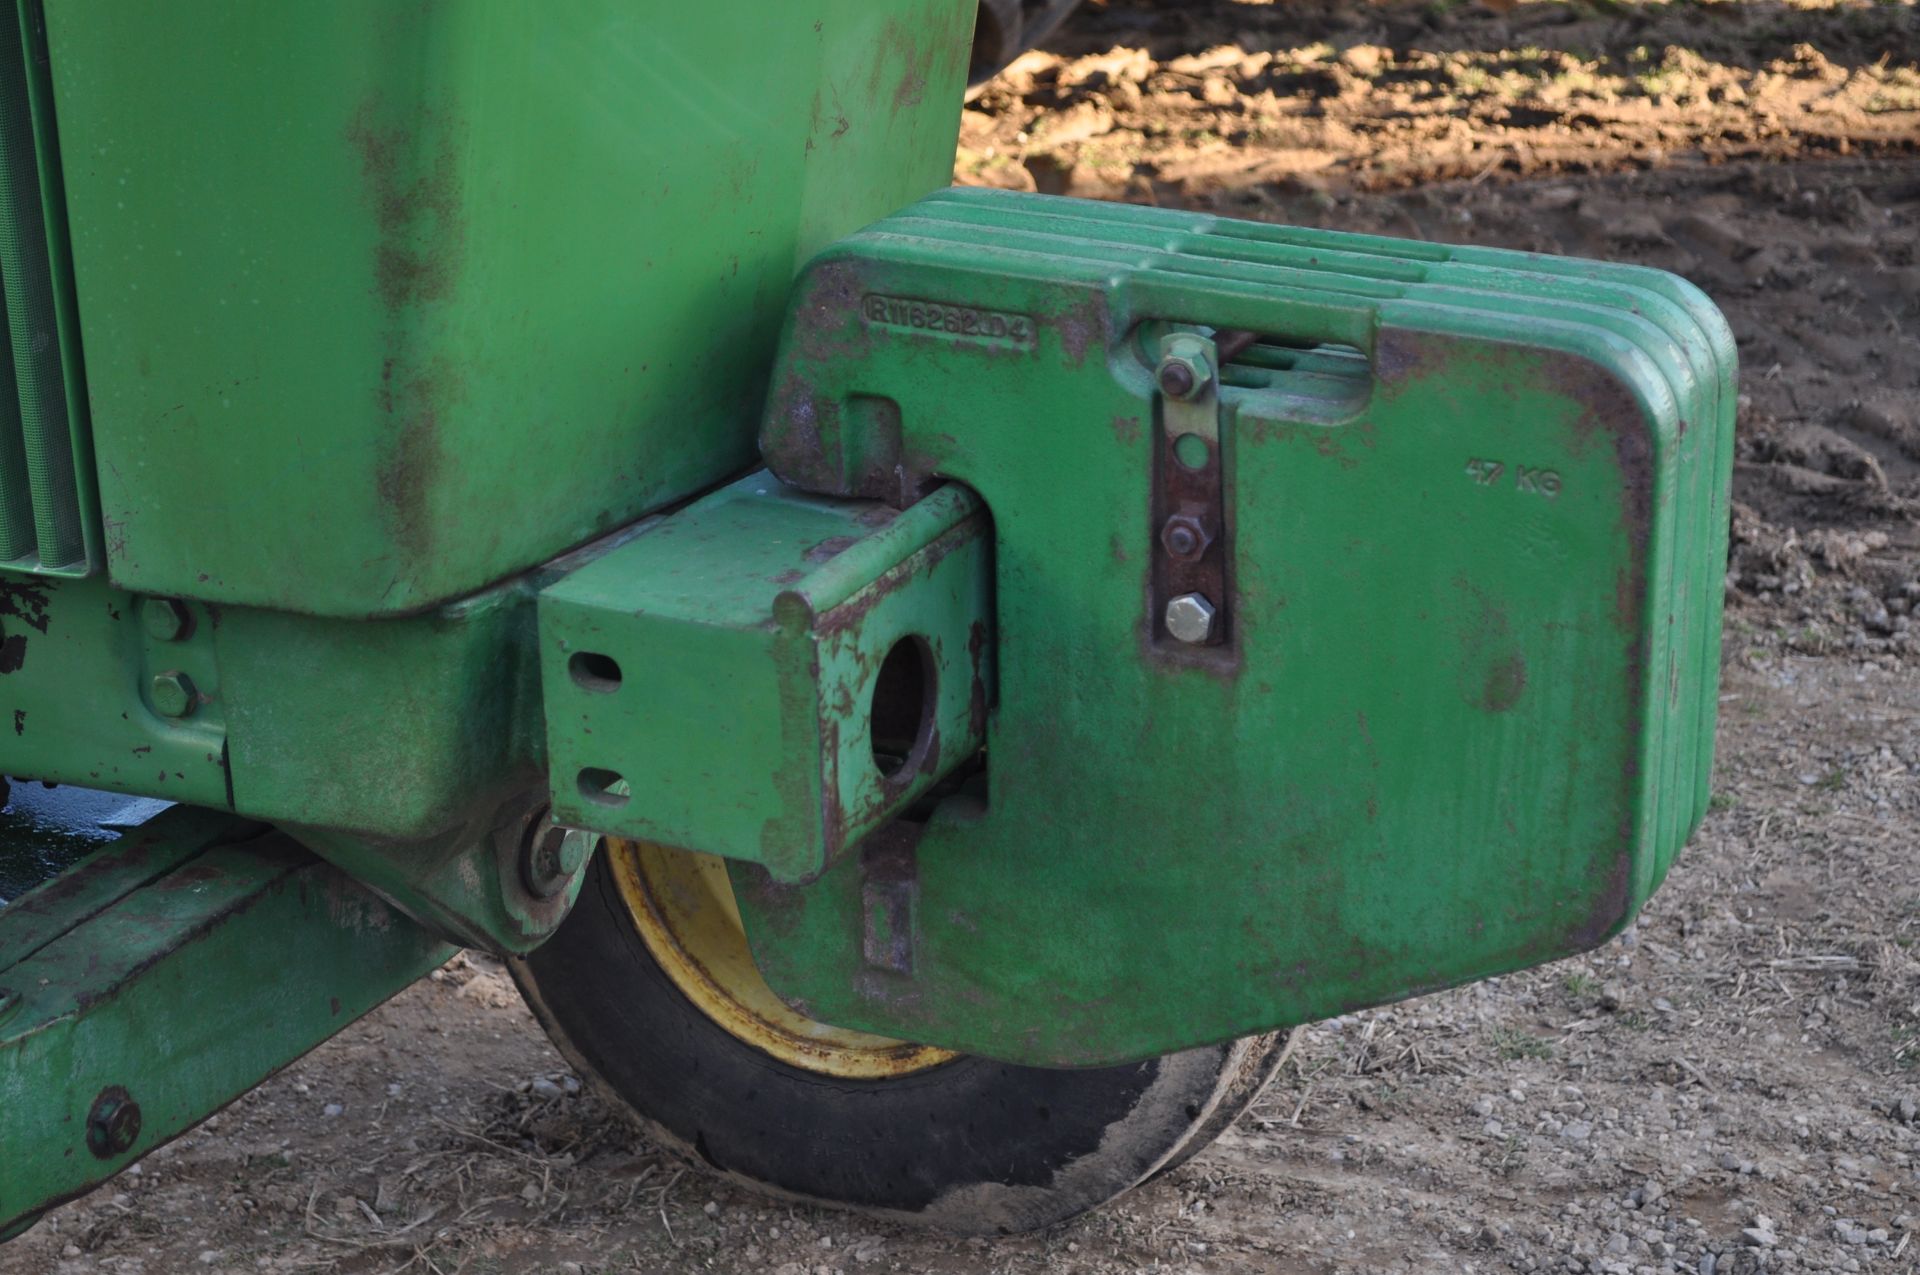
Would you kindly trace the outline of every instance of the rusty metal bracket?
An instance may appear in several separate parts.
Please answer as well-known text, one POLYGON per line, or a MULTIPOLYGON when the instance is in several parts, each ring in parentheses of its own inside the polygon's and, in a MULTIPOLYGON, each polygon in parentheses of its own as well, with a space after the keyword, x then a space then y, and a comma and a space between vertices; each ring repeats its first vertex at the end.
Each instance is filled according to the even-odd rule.
POLYGON ((990 600, 990 524, 976 496, 960 485, 943 487, 902 511, 872 501, 838 501, 800 493, 761 471, 714 493, 546 589, 538 605, 552 805, 560 823, 763 865, 779 881, 807 880, 926 794, 939 779, 976 756, 984 740, 993 676, 990 600))
POLYGON ((1229 644, 1231 630, 1229 564, 1230 552, 1223 479, 1225 465, 1219 396, 1219 352, 1211 338, 1181 331, 1164 337, 1156 377, 1160 423, 1154 454, 1153 525, 1156 529, 1150 625, 1158 652, 1182 658, 1229 644))

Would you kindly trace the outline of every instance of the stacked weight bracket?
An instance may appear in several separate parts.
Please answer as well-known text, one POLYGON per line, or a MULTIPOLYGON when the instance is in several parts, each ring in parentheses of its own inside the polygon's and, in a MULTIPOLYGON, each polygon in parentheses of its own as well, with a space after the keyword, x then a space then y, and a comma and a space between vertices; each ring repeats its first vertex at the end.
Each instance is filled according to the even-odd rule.
POLYGON ((1707 810, 1713 747, 1737 389, 1737 350, 1721 311, 1697 287, 1666 271, 1617 263, 1267 224, 1129 206, 955 188, 932 197, 920 207, 953 225, 980 226, 1016 214, 1023 229, 1169 250, 1221 262, 1249 261, 1321 273, 1320 287, 1341 291, 1340 274, 1358 280, 1362 295, 1374 295, 1379 284, 1400 285, 1418 300, 1558 323, 1588 325, 1631 342, 1659 367, 1677 409, 1664 516, 1674 518, 1668 574, 1672 582, 1663 622, 1655 624, 1650 666, 1666 672, 1666 710, 1653 718, 1653 729, 1674 733, 1675 747, 1659 747, 1670 763, 1658 781, 1659 873, 1663 874, 1707 810))
POLYGON ((1712 758, 1736 361, 1729 331, 1712 303, 1683 279, 1641 268, 1255 224, 1153 209, 955 189, 846 239, 810 267, 795 296, 761 442, 771 467, 789 482, 828 494, 908 500, 944 479, 974 486, 996 524, 1000 700, 988 729, 986 802, 949 803, 884 864, 848 861, 800 888, 737 879, 756 954, 775 989, 835 1023, 1026 1062, 1104 1063, 1264 1030, 1546 960, 1600 942, 1645 901, 1705 811, 1712 758), (1172 633, 1162 614, 1168 439, 1196 419, 1218 435, 1196 470, 1221 494, 1218 519, 1179 544, 1211 572, 1217 619, 1198 641, 1172 633), (885 880, 894 928, 912 899, 911 961, 867 969, 857 940, 885 880), (1197 357, 1201 388, 1176 395, 1164 360, 1197 357))

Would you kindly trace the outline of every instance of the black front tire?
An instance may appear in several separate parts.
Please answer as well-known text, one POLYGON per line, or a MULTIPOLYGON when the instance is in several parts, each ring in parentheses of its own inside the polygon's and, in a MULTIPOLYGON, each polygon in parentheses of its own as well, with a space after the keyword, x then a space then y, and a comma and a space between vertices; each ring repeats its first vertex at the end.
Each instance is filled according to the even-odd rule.
POLYGON ((1200 1151, 1252 1102, 1285 1053, 1285 1034, 1263 1036, 1118 1067, 1066 1071, 1013 1066, 964 1055, 914 1073, 880 1079, 846 1079, 801 1069, 760 1051, 711 1020, 667 976, 637 932, 604 853, 597 856, 574 911, 550 941, 511 967, 527 1001, 554 1041, 588 1079, 655 1139, 756 1190, 967 1234, 1010 1233, 1040 1228, 1096 1207, 1200 1151))

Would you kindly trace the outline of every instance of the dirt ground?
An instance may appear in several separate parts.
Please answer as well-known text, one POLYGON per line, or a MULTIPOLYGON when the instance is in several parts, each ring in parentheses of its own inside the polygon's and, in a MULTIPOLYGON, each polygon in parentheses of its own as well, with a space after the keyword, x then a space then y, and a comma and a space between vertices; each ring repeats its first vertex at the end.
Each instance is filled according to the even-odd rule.
POLYGON ((1920 17, 1910 0, 1889 3, 1436 1, 1109 0, 987 90, 965 115, 958 180, 1210 209, 1248 217, 1641 261, 1693 277, 1729 312, 1744 363, 1718 794, 1703 830, 1635 928, 1603 949, 1555 966, 1315 1026, 1250 1118, 1195 1162, 1096 1215, 1036 1236, 964 1243, 754 1198, 631 1140, 566 1071, 493 961, 463 956, 193 1133, 0 1250, 0 1275, 206 1271, 473 1272, 1347 1272, 1920 1270, 1920 741, 1920 110, 1920 17))

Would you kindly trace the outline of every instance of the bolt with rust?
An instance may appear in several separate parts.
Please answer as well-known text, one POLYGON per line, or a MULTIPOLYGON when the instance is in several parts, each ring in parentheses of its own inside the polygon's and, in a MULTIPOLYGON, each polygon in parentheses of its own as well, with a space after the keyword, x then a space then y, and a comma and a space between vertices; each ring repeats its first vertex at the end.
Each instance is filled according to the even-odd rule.
POLYGON ((1212 542, 1212 535, 1203 519, 1189 514, 1176 514, 1164 524, 1161 535, 1161 543, 1168 554, 1178 561, 1187 562, 1196 561, 1204 555, 1212 542))
POLYGON ((151 684, 151 695, 155 710, 165 717, 183 718, 192 714, 197 703, 197 692, 189 676, 184 671, 172 670, 155 674, 151 684))
POLYGON ((102 1090, 94 1102, 88 1116, 85 1135, 88 1148, 97 1159, 111 1159, 124 1154, 132 1148, 142 1128, 142 1110, 123 1087, 111 1086, 102 1090))
POLYGON ((189 635, 192 625, 192 614, 183 602, 173 598, 149 597, 140 603, 140 617, 142 625, 149 636, 158 642, 172 642, 181 640, 189 635))
POLYGON ((1176 353, 1166 356, 1160 364, 1157 380, 1161 391, 1170 398, 1181 401, 1189 401, 1199 396, 1212 381, 1212 371, 1204 359, 1192 355, 1176 353))
POLYGON ((585 865, 594 846, 594 835, 584 830, 561 827, 552 821, 550 813, 544 813, 530 824, 521 859, 522 880, 529 893, 540 899, 553 898, 563 893, 585 865))
POLYGON ((1182 643, 1200 645, 1212 640, 1217 615, 1214 606, 1203 594, 1189 593, 1174 598, 1168 602, 1165 613, 1165 623, 1169 634, 1182 643))

